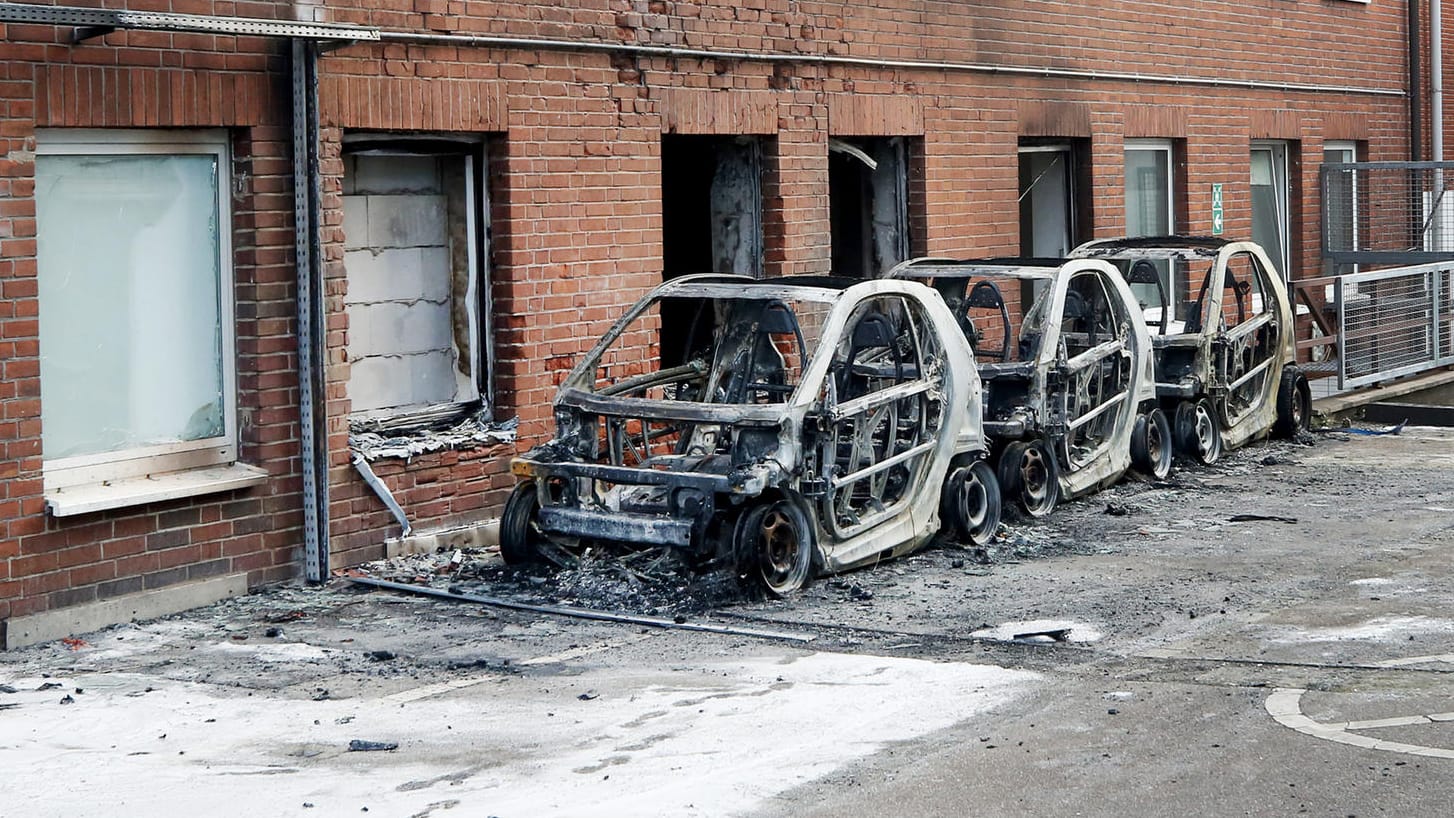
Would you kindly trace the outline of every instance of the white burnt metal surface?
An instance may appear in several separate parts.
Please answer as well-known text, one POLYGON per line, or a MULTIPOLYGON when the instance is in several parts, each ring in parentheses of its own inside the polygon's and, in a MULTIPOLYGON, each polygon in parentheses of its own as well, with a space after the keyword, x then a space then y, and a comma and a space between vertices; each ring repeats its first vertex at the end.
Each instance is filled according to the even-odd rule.
POLYGON ((1307 379, 1296 365, 1294 315, 1288 288, 1259 244, 1187 237, 1151 237, 1094 241, 1074 250, 1072 256, 1105 260, 1115 265, 1137 293, 1155 348, 1157 391, 1163 410, 1174 419, 1177 449, 1203 463, 1215 462, 1225 448, 1234 448, 1273 433, 1288 437, 1307 428, 1312 410, 1307 379))
POLYGON ((1134 464, 1161 478, 1170 470, 1169 432, 1157 411, 1150 340, 1141 311, 1129 288, 1108 263, 1089 260, 990 259, 961 261, 929 258, 904 262, 888 275, 927 282, 941 294, 973 348, 985 387, 984 422, 995 452, 1002 491, 1015 497, 1022 511, 1035 517, 1050 513, 1059 499, 1079 496, 1115 482, 1134 464))
POLYGON ((778 595, 797 589, 816 571, 836 571, 914 550, 944 529, 973 543, 989 540, 999 523, 999 494, 981 425, 980 380, 969 344, 937 292, 914 281, 789 278, 761 281, 739 276, 709 275, 680 278, 663 285, 628 311, 566 378, 555 401, 557 436, 512 463, 519 483, 501 519, 502 552, 509 562, 568 562, 580 548, 596 545, 653 545, 679 548, 704 561, 733 567, 778 595), (681 341, 666 349, 660 339, 664 323, 678 328, 681 341))

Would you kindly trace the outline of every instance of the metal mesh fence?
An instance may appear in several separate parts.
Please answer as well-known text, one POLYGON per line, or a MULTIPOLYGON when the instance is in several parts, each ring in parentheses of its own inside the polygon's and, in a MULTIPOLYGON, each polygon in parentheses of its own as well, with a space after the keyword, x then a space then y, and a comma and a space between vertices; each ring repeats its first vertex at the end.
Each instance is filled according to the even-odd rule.
POLYGON ((1338 386, 1348 389, 1454 362, 1454 275, 1454 263, 1447 262, 1383 271, 1340 276, 1335 294, 1342 337, 1338 386))
POLYGON ((1454 162, 1363 162, 1324 164, 1321 169, 1323 255, 1327 274, 1351 273, 1356 265, 1415 264, 1454 258, 1454 162))

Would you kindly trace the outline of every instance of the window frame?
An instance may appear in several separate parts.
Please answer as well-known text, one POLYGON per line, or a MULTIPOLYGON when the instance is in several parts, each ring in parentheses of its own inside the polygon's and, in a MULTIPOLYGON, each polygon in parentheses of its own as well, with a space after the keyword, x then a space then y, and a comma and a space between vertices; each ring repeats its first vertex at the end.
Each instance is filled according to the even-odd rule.
POLYGON ((465 194, 467 250, 471 268, 468 289, 462 298, 468 303, 471 337, 471 374, 476 394, 472 399, 360 410, 351 408, 348 415, 350 426, 404 432, 418 431, 442 421, 454 421, 479 412, 491 416, 495 409, 494 392, 495 351, 493 341, 494 304, 492 291, 491 170, 491 141, 484 135, 359 130, 343 134, 343 156, 463 157, 467 182, 465 194))
MULTIPOLYGON (((1076 238, 1080 229, 1076 205, 1080 192, 1077 188, 1077 161, 1075 144, 1068 140, 1048 142, 1022 143, 1017 146, 1017 167, 1027 154, 1055 153, 1063 159, 1064 166, 1061 170, 1065 183, 1064 245, 1066 254, 1076 245, 1076 238)), ((1033 216, 1033 192, 1040 180, 1051 169, 1047 168, 1031 182, 1030 186, 1017 194, 1020 202, 1031 196, 1031 211, 1033 216)), ((1021 256, 1035 256, 1039 254, 1027 251, 1024 239, 1024 219, 1021 215, 1021 256)), ((1025 209, 1022 203, 1021 212, 1025 209)))
MULTIPOLYGON (((1267 151, 1270 156, 1270 162, 1273 179, 1276 225, 1279 231, 1280 251, 1274 259, 1272 252, 1268 254, 1275 264, 1275 271, 1285 283, 1291 280, 1291 254, 1292 230, 1291 217, 1292 189, 1291 169, 1293 142, 1286 140, 1252 140, 1249 146, 1249 192, 1251 187, 1251 156, 1258 151, 1267 151)), ((1255 204, 1249 204, 1249 214, 1256 226, 1255 204)))
MULTIPOLYGON (((1124 140, 1122 156, 1123 160, 1123 209, 1122 214, 1127 224, 1126 235, 1131 235, 1129 228, 1129 209, 1124 201, 1129 190, 1127 183, 1129 179, 1125 167, 1125 155, 1133 151, 1158 152, 1166 155, 1166 183, 1165 187, 1167 231, 1165 235, 1172 236, 1177 235, 1177 201, 1176 143, 1171 138, 1133 138, 1124 140)), ((1158 270, 1165 275, 1165 287, 1172 304, 1176 304, 1181 291, 1178 287, 1178 272, 1174 263, 1168 263, 1163 271, 1158 261, 1158 270)), ((1137 288, 1147 285, 1133 285, 1131 290, 1139 296, 1137 288)))
POLYGON ((222 129, 192 130, 95 129, 43 128, 36 131, 36 156, 80 156, 197 155, 213 157, 217 164, 216 200, 218 277, 218 312, 223 421, 223 435, 195 440, 138 447, 116 451, 42 460, 44 484, 46 491, 238 462, 238 439, 235 275, 233 249, 231 142, 228 132, 222 129))

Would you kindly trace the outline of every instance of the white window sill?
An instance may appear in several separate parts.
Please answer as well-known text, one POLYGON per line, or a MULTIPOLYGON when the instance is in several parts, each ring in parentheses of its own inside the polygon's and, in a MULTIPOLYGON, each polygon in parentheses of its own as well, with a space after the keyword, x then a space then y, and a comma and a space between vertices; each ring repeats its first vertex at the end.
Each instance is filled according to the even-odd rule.
POLYGON ((48 490, 45 497, 48 510, 54 517, 65 517, 174 499, 204 495, 252 487, 265 483, 269 476, 264 469, 239 463, 191 469, 91 484, 48 490))

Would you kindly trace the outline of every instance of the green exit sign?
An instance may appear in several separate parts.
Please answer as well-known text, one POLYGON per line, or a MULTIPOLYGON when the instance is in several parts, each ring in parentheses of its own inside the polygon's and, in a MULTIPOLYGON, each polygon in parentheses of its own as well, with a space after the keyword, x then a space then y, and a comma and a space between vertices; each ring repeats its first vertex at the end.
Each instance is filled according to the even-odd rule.
POLYGON ((1223 186, 1219 182, 1211 185, 1212 205, 1212 235, 1223 235, 1224 227, 1223 186))

